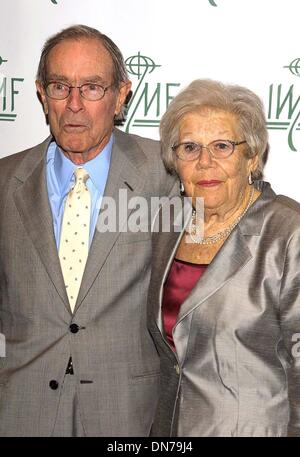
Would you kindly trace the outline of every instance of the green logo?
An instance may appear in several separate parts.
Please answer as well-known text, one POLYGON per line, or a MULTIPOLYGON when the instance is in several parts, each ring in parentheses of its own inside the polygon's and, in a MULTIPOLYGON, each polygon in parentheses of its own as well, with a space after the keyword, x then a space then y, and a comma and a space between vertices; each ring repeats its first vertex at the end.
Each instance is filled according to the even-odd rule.
POLYGON ((300 76, 299 69, 300 71, 300 58, 296 58, 287 66, 282 67, 284 68, 288 68, 292 74, 296 76, 300 76))
POLYGON ((7 62, 7 60, 3 59, 0 55, 0 65, 1 67, 2 63, 7 62))
MULTIPOLYGON (((294 132, 300 130, 300 94, 294 86, 294 84, 287 87, 280 83, 281 84, 270 84, 269 89, 268 114, 267 125, 268 130, 283 130, 287 131, 288 137, 287 136, 289 148, 293 151, 297 151, 294 141, 294 132)), ((300 76, 300 58, 296 58, 288 65, 282 68, 288 68, 294 76, 300 76)))
POLYGON ((150 74, 154 72, 158 68, 162 65, 156 64, 152 58, 142 55, 138 51, 138 54, 127 58, 125 62, 129 74, 133 76, 132 80, 137 79, 137 85, 127 106, 127 119, 125 125, 125 132, 131 132, 133 128, 146 127, 158 127, 160 122, 160 118, 176 94, 172 94, 172 90, 176 87, 180 86, 180 83, 162 83, 160 82, 152 83, 147 80, 150 74))
MULTIPOLYGON (((211 5, 215 7, 217 6, 217 5, 214 0, 208 0, 210 4, 211 5)), ((57 5, 57 0, 50 0, 53 4, 57 5)))
MULTIPOLYGON (((217 7, 217 5, 214 0, 208 0, 210 4, 211 5, 215 7, 217 7)), ((53 4, 57 4, 57 0, 50 0, 53 4)))
MULTIPOLYGON (((9 77, 0 73, 0 121, 15 121, 17 114, 15 113, 16 103, 15 97, 19 94, 18 85, 19 83, 24 81, 24 78, 13 77, 9 77)), ((0 66, 4 62, 8 62, 1 57, 0 58, 0 66)))

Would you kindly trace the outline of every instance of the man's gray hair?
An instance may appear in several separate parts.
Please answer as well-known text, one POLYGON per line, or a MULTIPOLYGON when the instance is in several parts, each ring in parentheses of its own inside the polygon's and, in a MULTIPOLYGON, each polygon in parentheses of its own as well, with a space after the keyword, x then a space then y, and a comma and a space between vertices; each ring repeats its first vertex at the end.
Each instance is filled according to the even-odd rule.
MULTIPOLYGON (((47 61, 50 51, 58 44, 67 40, 95 39, 99 41, 109 53, 112 59, 113 65, 113 85, 115 89, 119 88, 120 83, 128 81, 128 77, 124 60, 121 51, 113 41, 107 36, 96 29, 88 26, 79 24, 71 26, 50 37, 45 43, 43 47, 38 67, 37 78, 45 88, 47 81, 47 61)), ((115 119, 117 121, 122 121, 124 118, 123 110, 115 119)))
POLYGON ((176 172, 176 156, 171 147, 178 142, 179 136, 179 126, 184 116, 205 107, 218 110, 222 110, 234 114, 237 120, 237 126, 242 138, 246 140, 248 146, 247 157, 254 157, 257 153, 258 157, 258 167, 252 174, 253 179, 260 179, 262 176, 262 171, 266 160, 268 149, 268 134, 267 130, 263 104, 259 97, 247 88, 236 85, 227 85, 220 82, 206 79, 199 79, 192 82, 188 87, 183 90, 173 99, 161 120, 160 127, 160 132, 162 147, 162 156, 166 167, 172 173, 176 172))

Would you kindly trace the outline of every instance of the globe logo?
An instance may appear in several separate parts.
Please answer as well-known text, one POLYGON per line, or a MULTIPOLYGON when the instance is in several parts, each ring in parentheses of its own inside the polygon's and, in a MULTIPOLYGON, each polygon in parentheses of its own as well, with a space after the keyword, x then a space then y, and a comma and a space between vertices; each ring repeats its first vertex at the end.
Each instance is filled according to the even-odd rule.
POLYGON ((129 73, 138 77, 138 79, 145 76, 146 73, 152 73, 153 71, 156 67, 160 67, 162 65, 156 65, 153 60, 149 57, 141 55, 139 51, 138 54, 133 56, 128 57, 125 62, 127 69, 129 73))
POLYGON ((3 59, 0 55, 0 65, 1 67, 2 63, 7 62, 7 60, 3 59))
POLYGON ((300 76, 300 58, 296 58, 287 66, 282 67, 284 68, 288 68, 292 74, 296 76, 300 76))

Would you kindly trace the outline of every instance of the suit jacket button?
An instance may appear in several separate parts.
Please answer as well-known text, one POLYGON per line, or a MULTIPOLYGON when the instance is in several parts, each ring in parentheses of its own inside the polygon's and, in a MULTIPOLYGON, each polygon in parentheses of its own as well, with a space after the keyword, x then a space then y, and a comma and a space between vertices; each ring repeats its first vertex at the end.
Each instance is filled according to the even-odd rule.
POLYGON ((75 334, 76 333, 79 331, 79 327, 78 325, 73 323, 74 324, 71 324, 69 328, 71 332, 75 334))
POLYGON ((53 390, 57 390, 57 389, 59 385, 59 383, 55 380, 51 380, 49 383, 50 388, 53 390))
POLYGON ((177 374, 178 376, 180 373, 180 368, 178 364, 177 363, 174 367, 177 374))

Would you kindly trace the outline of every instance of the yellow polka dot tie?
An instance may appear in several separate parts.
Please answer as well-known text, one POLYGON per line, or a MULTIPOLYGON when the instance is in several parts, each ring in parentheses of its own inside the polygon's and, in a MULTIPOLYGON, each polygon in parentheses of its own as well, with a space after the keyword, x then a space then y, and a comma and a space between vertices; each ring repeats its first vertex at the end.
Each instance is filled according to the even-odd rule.
POLYGON ((66 289, 72 311, 74 310, 82 279, 88 255, 89 245, 89 234, 91 206, 91 198, 90 193, 86 185, 86 182, 89 176, 87 171, 83 168, 77 168, 75 172, 75 185, 70 191, 66 199, 63 218, 59 250, 59 256, 66 289))

